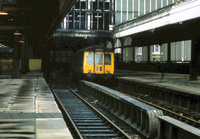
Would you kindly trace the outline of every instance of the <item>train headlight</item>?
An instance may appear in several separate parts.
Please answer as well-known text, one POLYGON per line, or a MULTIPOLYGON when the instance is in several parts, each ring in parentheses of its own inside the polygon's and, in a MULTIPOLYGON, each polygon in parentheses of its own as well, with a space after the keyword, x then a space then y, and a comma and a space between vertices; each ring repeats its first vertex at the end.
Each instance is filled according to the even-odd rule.
POLYGON ((107 73, 110 73, 110 71, 111 70, 107 69, 107 73))

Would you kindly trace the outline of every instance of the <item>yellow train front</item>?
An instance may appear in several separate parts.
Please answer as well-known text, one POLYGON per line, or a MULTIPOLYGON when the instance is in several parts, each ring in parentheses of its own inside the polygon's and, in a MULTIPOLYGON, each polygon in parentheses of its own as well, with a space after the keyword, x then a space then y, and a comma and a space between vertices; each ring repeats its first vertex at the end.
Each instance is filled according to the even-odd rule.
POLYGON ((77 52, 76 53, 73 57, 73 60, 71 61, 74 61, 72 65, 74 65, 73 67, 73 71, 78 72, 79 68, 82 75, 83 75, 90 79, 98 78, 110 78, 113 76, 114 72, 114 55, 112 50, 99 45, 95 45, 84 49, 77 52), (83 62, 80 64, 76 62, 78 62, 83 62), (75 63, 75 59, 77 59, 77 60, 75 63), (81 66, 80 68, 78 67, 81 66))

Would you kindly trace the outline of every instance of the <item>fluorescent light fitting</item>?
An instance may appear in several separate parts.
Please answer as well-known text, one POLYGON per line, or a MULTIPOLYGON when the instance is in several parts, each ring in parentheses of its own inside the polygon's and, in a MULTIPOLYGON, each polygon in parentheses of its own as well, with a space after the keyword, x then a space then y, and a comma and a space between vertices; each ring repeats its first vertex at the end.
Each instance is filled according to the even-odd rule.
POLYGON ((23 34, 21 33, 20 33, 17 29, 16 32, 14 34, 15 36, 19 36, 23 34))
POLYGON ((8 15, 8 13, 1 11, 0 10, 0 15, 8 15))
POLYGON ((8 15, 8 13, 4 12, 3 9, 3 4, 2 0, 1 0, 0 9, 0 15, 8 15))
POLYGON ((22 44, 26 42, 24 41, 19 41, 19 43, 23 43, 22 44))
POLYGON ((22 34, 17 32, 13 34, 16 36, 22 35, 22 34))

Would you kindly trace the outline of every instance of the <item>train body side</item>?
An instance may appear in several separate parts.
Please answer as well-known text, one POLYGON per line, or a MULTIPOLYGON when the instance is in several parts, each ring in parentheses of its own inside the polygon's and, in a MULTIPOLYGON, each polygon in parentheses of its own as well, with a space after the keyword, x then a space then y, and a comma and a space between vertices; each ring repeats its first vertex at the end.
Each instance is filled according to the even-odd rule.
POLYGON ((81 77, 83 75, 87 77, 88 78, 93 78, 96 76, 100 77, 100 76, 104 78, 104 77, 108 78, 112 76, 114 73, 114 55, 112 51, 112 50, 99 46, 92 46, 78 51, 73 54, 71 61, 71 70, 75 76, 79 76, 81 77))
POLYGON ((107 51, 101 52, 92 52, 86 51, 84 52, 83 69, 83 74, 89 74, 87 73, 96 74, 114 74, 114 56, 113 52, 105 52, 107 51))

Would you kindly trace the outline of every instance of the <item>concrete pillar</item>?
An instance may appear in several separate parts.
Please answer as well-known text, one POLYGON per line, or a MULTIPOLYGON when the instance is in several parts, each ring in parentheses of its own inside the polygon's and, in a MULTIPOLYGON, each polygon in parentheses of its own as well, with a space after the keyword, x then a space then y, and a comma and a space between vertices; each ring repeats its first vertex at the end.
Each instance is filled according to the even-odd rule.
POLYGON ((150 55, 151 57, 150 52, 151 54, 150 50, 151 46, 149 46, 151 45, 147 46, 148 51, 147 49, 148 53, 147 51, 148 55, 147 53, 148 58, 147 59, 147 63, 150 63, 150 55))
POLYGON ((167 53, 168 51, 167 56, 167 63, 171 63, 171 45, 170 41, 167 45, 167 53))
POLYGON ((26 45, 26 42, 24 34, 21 38, 21 39, 25 42, 20 44, 21 50, 21 72, 22 74, 26 74, 27 70, 26 72, 26 47, 25 49, 26 45))
POLYGON ((198 62, 200 62, 198 58, 199 57, 200 49, 200 38, 198 37, 199 38, 194 38, 192 41, 191 51, 191 55, 190 70, 190 81, 196 81, 197 79, 197 70, 198 62))
POLYGON ((22 77, 21 76, 19 68, 19 53, 20 49, 19 40, 19 36, 17 36, 15 37, 15 41, 14 45, 15 45, 14 49, 13 58, 12 69, 12 73, 11 78, 17 79, 22 77))
POLYGON ((29 66, 29 49, 30 45, 28 39, 26 39, 25 48, 25 68, 26 72, 29 72, 30 71, 29 66))

